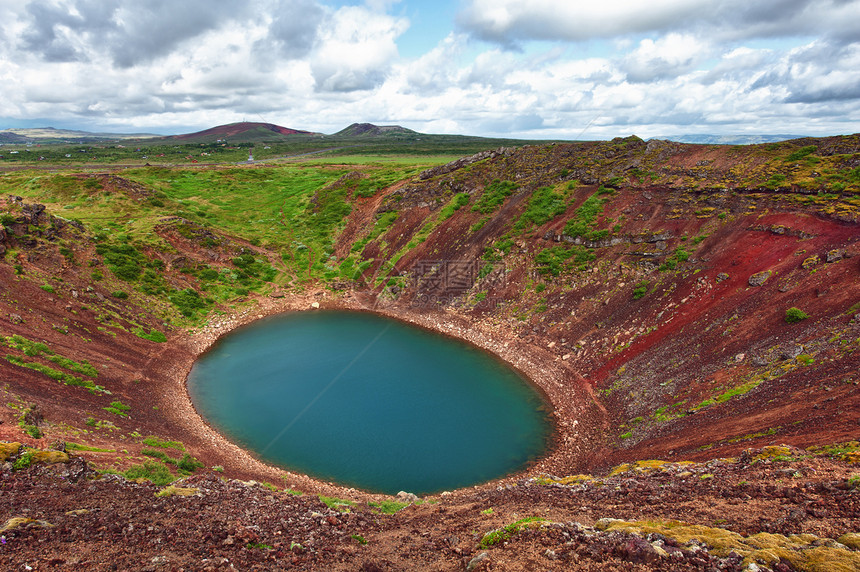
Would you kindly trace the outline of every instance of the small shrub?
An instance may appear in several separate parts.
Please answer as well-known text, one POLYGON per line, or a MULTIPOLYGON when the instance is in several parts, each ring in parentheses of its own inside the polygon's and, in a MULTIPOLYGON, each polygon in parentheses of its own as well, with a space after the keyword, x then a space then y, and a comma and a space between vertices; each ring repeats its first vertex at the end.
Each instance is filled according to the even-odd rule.
POLYGON ((32 463, 33 452, 29 451, 20 455, 16 460, 13 465, 13 470, 19 470, 24 469, 29 467, 32 463))
POLYGON ((787 309, 785 315, 785 322, 790 323, 795 323, 806 319, 810 317, 810 316, 800 309, 796 307, 792 307, 787 309))
POLYGON ((646 280, 637 285, 633 292, 633 298, 638 300, 642 298, 646 295, 648 288, 649 284, 646 280))
POLYGON ((111 296, 118 299, 126 299, 128 298, 128 294, 126 292, 122 291, 115 291, 111 292, 111 296))
POLYGON ((40 286, 41 289, 49 293, 55 293, 55 289, 52 285, 48 284, 44 284, 40 286))
POLYGON ((816 152, 817 150, 816 146, 806 146, 793 152, 786 157, 785 161, 790 162, 797 161, 803 158, 816 152))
POLYGON ((123 475, 128 479, 136 479, 140 478, 150 480, 154 485, 163 486, 172 482, 176 479, 165 464, 157 461, 146 461, 142 464, 133 466, 126 471, 123 475))
POLYGON ((179 470, 190 473, 194 472, 196 469, 204 467, 204 464, 192 456, 187 453, 186 452, 180 460, 176 461, 176 465, 179 470))

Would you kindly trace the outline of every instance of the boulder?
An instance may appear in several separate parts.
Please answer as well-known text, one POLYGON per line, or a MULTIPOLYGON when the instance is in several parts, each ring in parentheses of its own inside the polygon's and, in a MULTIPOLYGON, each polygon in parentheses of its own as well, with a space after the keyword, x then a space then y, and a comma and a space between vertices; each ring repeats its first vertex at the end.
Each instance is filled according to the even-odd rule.
POLYGON ((843 259, 844 255, 841 250, 835 249, 836 250, 831 250, 826 253, 826 262, 829 263, 835 262, 843 259))
POLYGON ((399 491, 396 496, 397 500, 401 502, 406 502, 413 503, 419 500, 419 499, 415 494, 403 491, 399 491))
POLYGON ((0 462, 4 462, 12 456, 17 455, 20 450, 23 444, 19 442, 13 442, 11 443, 0 443, 0 462))
POLYGON ((748 281, 749 285, 755 287, 759 287, 763 285, 770 277, 772 273, 769 269, 766 271, 761 272, 751 275, 748 281))

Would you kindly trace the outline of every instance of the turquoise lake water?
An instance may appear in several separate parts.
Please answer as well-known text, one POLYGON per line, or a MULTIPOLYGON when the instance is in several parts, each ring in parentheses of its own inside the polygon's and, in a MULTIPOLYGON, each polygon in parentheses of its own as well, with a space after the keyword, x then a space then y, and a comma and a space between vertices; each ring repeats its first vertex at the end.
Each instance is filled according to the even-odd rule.
POLYGON ((453 339, 374 314, 339 311, 316 311, 284 314, 261 320, 227 335, 195 363, 188 377, 188 389, 195 407, 212 426, 265 461, 327 481, 371 491, 393 494, 403 490, 422 495, 480 483, 519 470, 545 451, 551 430, 545 405, 538 393, 516 372, 492 355, 453 339))

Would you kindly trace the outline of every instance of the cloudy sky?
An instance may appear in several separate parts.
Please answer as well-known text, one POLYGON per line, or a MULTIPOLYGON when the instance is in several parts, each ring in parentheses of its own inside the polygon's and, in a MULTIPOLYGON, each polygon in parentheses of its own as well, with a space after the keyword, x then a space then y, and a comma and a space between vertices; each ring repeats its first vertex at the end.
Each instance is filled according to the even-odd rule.
POLYGON ((831 135, 860 132, 860 0, 70 0, 0 0, 0 128, 48 126, 98 131, 180 133, 243 120, 270 122, 293 128, 332 133, 352 123, 397 124, 423 132, 530 138, 597 139, 634 134, 644 137, 690 133, 831 135))

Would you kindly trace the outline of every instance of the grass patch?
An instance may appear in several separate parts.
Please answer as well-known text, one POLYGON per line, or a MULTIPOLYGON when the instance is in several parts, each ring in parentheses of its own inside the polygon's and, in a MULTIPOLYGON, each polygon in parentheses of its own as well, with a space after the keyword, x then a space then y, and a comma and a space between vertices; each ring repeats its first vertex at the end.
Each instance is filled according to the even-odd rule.
POLYGON ((177 479, 164 463, 156 461, 145 461, 144 463, 132 466, 122 474, 129 480, 142 479, 149 480, 154 484, 160 486, 165 486, 177 479))
POLYGON ((140 454, 158 459, 163 462, 175 466, 182 474, 188 474, 193 473, 196 469, 204 467, 204 464, 186 452, 181 459, 176 459, 167 455, 164 451, 153 449, 142 449, 140 454))
POLYGON ((519 186, 511 181, 502 181, 496 178, 486 187, 476 203, 472 208, 472 212, 478 212, 484 214, 490 214, 496 211, 504 202, 519 186))
POLYGON ((355 506, 357 502, 333 497, 328 497, 324 495, 318 495, 320 501, 324 503, 328 508, 342 512, 349 512, 349 507, 355 506))
POLYGON ((504 527, 489 532, 484 535, 479 543, 479 547, 483 549, 487 548, 505 541, 510 538, 524 528, 546 521, 540 517, 528 517, 519 520, 504 527))
POLYGON ((444 221, 451 217, 457 211, 468 204, 471 196, 467 193, 458 193, 453 198, 441 211, 439 217, 439 221, 444 221))
POLYGON ((391 500, 384 500, 379 502, 369 502, 368 505, 377 509, 384 514, 394 514, 409 505, 410 503, 391 500))
POLYGON ((65 445, 67 451, 73 451, 96 452, 114 452, 115 449, 100 448, 77 443, 73 442, 66 442, 65 445))
POLYGON ((573 269, 574 268, 584 272, 588 267, 588 263, 595 260, 596 256, 593 251, 582 246, 575 245, 570 247, 562 246, 558 246, 550 247, 538 253, 534 258, 537 272, 544 276, 557 276, 562 273, 573 269))
POLYGON ((577 208, 572 217, 565 225, 563 232, 566 235, 572 237, 580 237, 588 240, 597 239, 599 231, 593 230, 597 219, 603 212, 605 203, 609 200, 609 197, 599 197, 602 193, 598 191, 586 199, 581 206, 577 208))
POLYGON ((109 406, 101 408, 104 410, 112 413, 119 416, 124 417, 129 417, 127 412, 132 408, 125 404, 120 401, 113 401, 109 406))
POLYGON ((552 187, 543 187, 536 190, 529 199, 526 209, 518 219, 513 228, 514 232, 522 232, 534 226, 540 226, 562 214, 567 210, 566 198, 563 194, 555 192, 552 187))
POLYGON ((133 329, 132 332, 137 336, 144 339, 158 343, 162 343, 167 341, 167 338, 165 334, 157 330, 153 329, 147 334, 143 328, 138 327, 133 329))
POLYGON ((175 441, 163 440, 155 436, 148 436, 140 442, 151 447, 166 448, 171 448, 179 450, 185 452, 185 447, 181 442, 175 441))
POLYGON ((730 389, 710 399, 704 401, 695 408, 699 409, 713 405, 723 403, 737 396, 743 395, 756 388, 761 382, 761 380, 755 380, 730 389))
POLYGON ((28 362, 22 358, 8 354, 4 357, 10 363, 42 373, 53 379, 61 382, 66 385, 83 387, 87 389, 92 393, 104 392, 105 388, 96 384, 90 380, 81 378, 58 371, 45 365, 33 362, 28 362))

